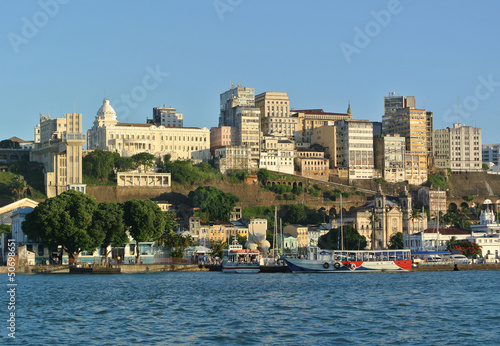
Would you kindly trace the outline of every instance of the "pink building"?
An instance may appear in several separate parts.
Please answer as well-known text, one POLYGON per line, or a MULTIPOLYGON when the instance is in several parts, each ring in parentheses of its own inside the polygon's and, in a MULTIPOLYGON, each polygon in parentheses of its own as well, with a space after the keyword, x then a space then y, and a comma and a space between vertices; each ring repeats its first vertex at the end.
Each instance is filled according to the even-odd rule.
POLYGON ((210 130, 210 148, 211 156, 214 157, 215 155, 215 149, 225 146, 233 146, 237 145, 238 141, 237 135, 238 133, 238 128, 229 126, 222 126, 218 127, 212 127, 210 130))

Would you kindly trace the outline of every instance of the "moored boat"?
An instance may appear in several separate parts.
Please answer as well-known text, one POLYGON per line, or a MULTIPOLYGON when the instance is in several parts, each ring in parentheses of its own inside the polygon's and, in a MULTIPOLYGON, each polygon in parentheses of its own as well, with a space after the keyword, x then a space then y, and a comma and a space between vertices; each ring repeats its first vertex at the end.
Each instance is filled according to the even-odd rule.
POLYGON ((251 250, 243 249, 242 245, 238 244, 231 244, 228 249, 223 249, 223 258, 221 267, 223 273, 256 273, 260 272, 260 252, 257 250, 251 250))
POLYGON ((397 250, 322 250, 314 246, 308 248, 307 258, 295 258, 283 257, 283 259, 293 273, 307 272, 330 273, 378 272, 387 272, 410 271, 412 266, 411 253, 410 249, 397 250))

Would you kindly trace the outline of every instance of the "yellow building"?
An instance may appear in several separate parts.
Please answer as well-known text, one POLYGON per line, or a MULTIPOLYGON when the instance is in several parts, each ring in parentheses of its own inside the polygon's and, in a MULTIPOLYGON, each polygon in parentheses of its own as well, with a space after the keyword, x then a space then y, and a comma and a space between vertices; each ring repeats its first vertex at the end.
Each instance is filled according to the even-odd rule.
POLYGON ((295 135, 295 142, 301 142, 312 143, 311 140, 314 129, 329 124, 327 123, 339 120, 345 120, 352 119, 352 113, 349 106, 347 113, 335 113, 325 112, 321 109, 297 110, 291 110, 291 117, 297 117, 297 123, 295 135))
POLYGON ((293 225, 288 225, 283 229, 283 233, 285 234, 287 233, 296 238, 297 238, 297 243, 298 251, 301 252, 301 249, 305 249, 309 245, 308 236, 308 226, 305 226, 297 224, 291 224, 293 225))
POLYGON ((405 174, 406 178, 410 184, 420 185, 427 180, 428 152, 428 148, 429 142, 427 137, 429 132, 428 125, 429 124, 428 113, 425 109, 416 109, 414 105, 414 100, 408 107, 402 108, 394 108, 390 110, 393 113, 387 113, 383 115, 382 128, 383 135, 394 135, 398 134, 405 138, 406 151, 405 156, 405 174))
POLYGON ((290 117, 290 104, 288 96, 286 92, 265 92, 255 96, 255 107, 260 108, 261 126, 262 135, 278 135, 290 138, 294 137, 297 124, 297 117, 290 117))

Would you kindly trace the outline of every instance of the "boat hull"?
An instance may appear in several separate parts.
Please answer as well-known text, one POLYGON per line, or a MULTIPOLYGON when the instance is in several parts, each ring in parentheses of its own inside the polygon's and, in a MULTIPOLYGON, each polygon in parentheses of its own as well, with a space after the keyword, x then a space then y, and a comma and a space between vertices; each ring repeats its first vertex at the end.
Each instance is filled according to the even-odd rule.
POLYGON ((249 274, 258 273, 260 272, 260 268, 259 265, 245 266, 239 265, 241 266, 235 265, 224 265, 223 263, 222 268, 222 272, 227 273, 249 274))
POLYGON ((314 260, 290 258, 283 258, 292 272, 295 273, 305 273, 309 272, 322 273, 349 273, 372 272, 390 272, 411 271, 411 260, 378 261, 354 261, 350 262, 346 261, 338 262, 318 260, 314 260))

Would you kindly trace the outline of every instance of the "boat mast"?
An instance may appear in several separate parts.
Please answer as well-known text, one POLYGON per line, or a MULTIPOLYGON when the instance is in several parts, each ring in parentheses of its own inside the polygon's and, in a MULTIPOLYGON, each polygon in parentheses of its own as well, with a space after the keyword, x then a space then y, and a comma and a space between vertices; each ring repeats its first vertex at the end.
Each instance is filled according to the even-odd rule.
POLYGON ((284 246, 283 231, 282 225, 282 221, 280 217, 280 233, 281 239, 280 244, 281 248, 280 253, 283 254, 284 248, 283 250, 284 246))
POLYGON ((273 243, 273 247, 274 249, 273 254, 276 259, 276 251, 278 247, 277 244, 278 237, 277 232, 277 206, 275 206, 274 228, 273 243))
POLYGON ((342 205, 342 194, 340 194, 340 223, 341 241, 341 249, 343 252, 344 248, 343 231, 343 222, 342 205))

